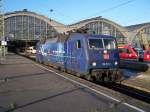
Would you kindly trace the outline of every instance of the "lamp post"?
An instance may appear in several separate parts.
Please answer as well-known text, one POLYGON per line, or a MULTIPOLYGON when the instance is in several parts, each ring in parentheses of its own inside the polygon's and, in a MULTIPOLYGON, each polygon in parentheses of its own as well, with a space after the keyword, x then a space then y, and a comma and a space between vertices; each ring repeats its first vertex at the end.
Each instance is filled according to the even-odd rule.
MULTIPOLYGON (((50 13, 51 13, 55 10, 52 9, 50 9, 50 13)), ((50 16, 50 20, 51 22, 51 18, 50 16)))
POLYGON ((5 42, 4 29, 4 15, 3 4, 2 0, 0 0, 0 58, 6 57, 5 56, 5 51, 6 53, 5 48, 5 47, 7 44, 6 40, 5 42))

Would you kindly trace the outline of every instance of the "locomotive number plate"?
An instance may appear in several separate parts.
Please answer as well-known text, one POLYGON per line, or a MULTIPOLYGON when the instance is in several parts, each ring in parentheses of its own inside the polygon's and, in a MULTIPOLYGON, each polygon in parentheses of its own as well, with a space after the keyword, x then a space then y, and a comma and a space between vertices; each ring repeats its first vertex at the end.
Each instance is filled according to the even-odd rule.
POLYGON ((109 59, 109 54, 105 54, 103 55, 104 59, 109 59))

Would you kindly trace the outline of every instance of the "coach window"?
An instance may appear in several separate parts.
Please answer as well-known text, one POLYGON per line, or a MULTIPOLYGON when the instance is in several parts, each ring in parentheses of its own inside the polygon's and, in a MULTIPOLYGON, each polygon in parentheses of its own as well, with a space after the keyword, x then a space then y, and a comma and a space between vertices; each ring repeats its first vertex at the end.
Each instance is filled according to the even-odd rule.
POLYGON ((130 54, 132 53, 132 50, 131 52, 128 48, 127 51, 127 53, 130 54))
POLYGON ((124 48, 119 48, 119 53, 128 53, 129 52, 128 49, 124 48))
POLYGON ((79 39, 76 44, 77 48, 81 48, 81 41, 79 39))

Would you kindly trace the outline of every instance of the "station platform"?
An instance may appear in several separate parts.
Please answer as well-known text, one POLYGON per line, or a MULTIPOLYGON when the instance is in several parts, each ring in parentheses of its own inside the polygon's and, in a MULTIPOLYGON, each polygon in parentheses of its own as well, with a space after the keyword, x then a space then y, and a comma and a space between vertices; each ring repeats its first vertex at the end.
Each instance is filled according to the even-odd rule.
MULTIPOLYGON (((121 68, 120 66, 121 74, 124 76, 123 81, 122 79, 119 83, 126 86, 137 89, 138 90, 145 92, 150 93, 150 63, 143 63, 135 61, 131 61, 121 60, 121 68), (127 69, 122 69, 122 68, 126 68, 127 69), (146 72, 143 72, 144 71, 146 72)), ((33 60, 35 60, 35 56, 34 55, 30 56, 25 55, 25 53, 21 53, 22 56, 26 56, 33 60)))
MULTIPOLYGON (((141 91, 145 92, 150 93, 150 63, 143 63, 135 61, 131 61, 121 60, 121 68, 120 66, 121 73, 125 78, 119 82, 121 84, 129 87, 134 88, 141 91), (122 68, 126 68, 127 69, 122 69, 122 68), (143 72, 144 71, 146 72, 143 72)), ((35 60, 35 56, 34 55, 28 56, 24 54, 26 53, 20 53, 20 55, 29 57, 30 59, 35 60)))
MULTIPOLYGON (((0 61, 0 112, 148 112, 150 108, 150 105, 146 103, 136 99, 130 97, 123 94, 118 93, 115 91, 98 86, 98 87, 93 84, 89 85, 86 85, 68 77, 68 78, 64 76, 58 75, 62 72, 58 73, 54 72, 48 68, 43 67, 43 66, 38 64, 33 61, 21 56, 17 55, 13 53, 9 53, 6 58, 0 61)), ((78 78, 81 80, 83 79, 78 78)), ((87 83, 90 82, 86 81, 87 83)))
POLYGON ((146 92, 150 93, 150 73, 146 72, 147 73, 141 72, 140 72, 129 70, 122 70, 123 73, 125 77, 128 77, 126 78, 120 82, 122 84, 136 89, 146 92))

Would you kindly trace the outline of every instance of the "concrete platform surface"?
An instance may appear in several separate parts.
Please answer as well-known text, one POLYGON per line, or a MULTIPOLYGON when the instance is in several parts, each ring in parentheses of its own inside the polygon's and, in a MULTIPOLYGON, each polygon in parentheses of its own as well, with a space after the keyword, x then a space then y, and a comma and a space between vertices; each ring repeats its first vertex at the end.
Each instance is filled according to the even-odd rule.
POLYGON ((15 55, 17 54, 10 53, 5 59, 0 62, 0 112, 146 112, 150 111, 150 105, 141 101, 120 94, 120 95, 114 92, 99 90, 92 89, 83 84, 75 83, 75 81, 68 80, 67 78, 64 78, 49 70, 39 66, 32 61, 28 59, 21 56, 15 55))
POLYGON ((139 71, 125 70, 126 69, 122 70, 123 73, 125 77, 128 77, 126 79, 121 81, 122 84, 125 85, 138 89, 143 91, 148 92, 150 93, 150 73, 138 72, 139 71))

